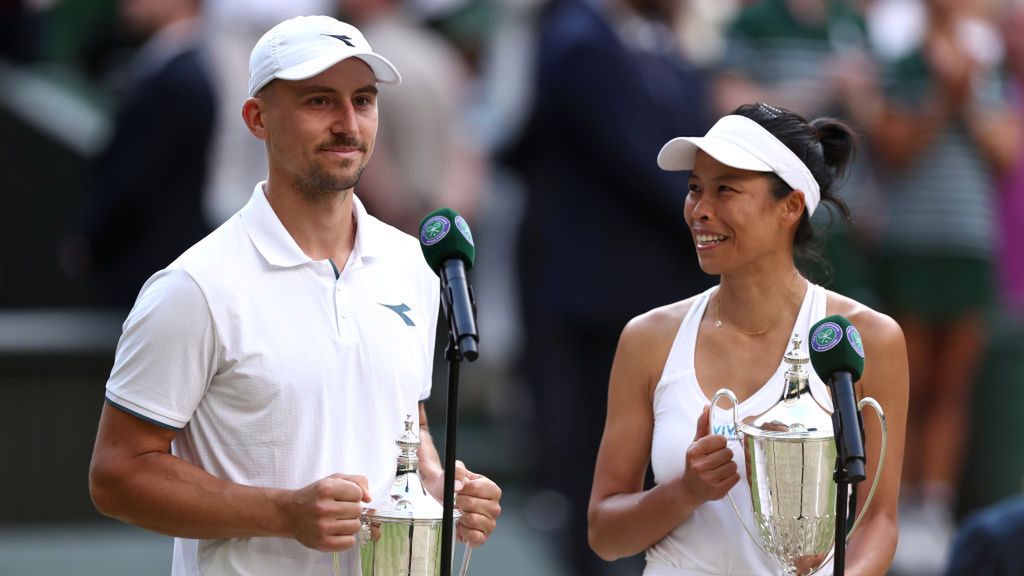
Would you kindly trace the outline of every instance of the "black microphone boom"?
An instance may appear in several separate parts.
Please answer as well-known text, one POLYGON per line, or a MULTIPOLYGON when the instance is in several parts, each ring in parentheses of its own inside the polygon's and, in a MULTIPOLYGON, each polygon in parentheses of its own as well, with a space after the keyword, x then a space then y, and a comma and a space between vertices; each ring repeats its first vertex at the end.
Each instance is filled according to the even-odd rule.
POLYGON ((858 483, 865 479, 865 455, 855 392, 854 384, 860 377, 864 367, 864 355, 863 344, 858 331, 846 317, 834 315, 822 319, 812 327, 809 344, 809 353, 812 365, 819 377, 829 385, 834 405, 832 417, 836 437, 838 456, 847 476, 844 480, 850 483, 858 483))
POLYGON ((449 259, 443 263, 440 272, 443 308, 454 340, 462 355, 469 361, 474 361, 478 356, 478 337, 475 315, 475 300, 467 277, 465 263, 459 259, 449 259))
POLYGON ((441 208, 430 213, 421 221, 419 238, 422 251, 428 264, 441 277, 441 298, 445 316, 449 324, 452 340, 460 353, 469 361, 477 359, 479 337, 477 332, 475 303, 466 272, 473 266, 475 259, 475 247, 471 231, 466 220, 449 208, 441 208))
POLYGON ((852 484, 858 483, 866 479, 865 464, 865 456, 857 408, 857 401, 854 390, 854 382, 849 372, 837 372, 832 375, 828 382, 837 406, 832 414, 834 430, 840 430, 841 437, 837 438, 839 455, 844 464, 848 482, 852 484))

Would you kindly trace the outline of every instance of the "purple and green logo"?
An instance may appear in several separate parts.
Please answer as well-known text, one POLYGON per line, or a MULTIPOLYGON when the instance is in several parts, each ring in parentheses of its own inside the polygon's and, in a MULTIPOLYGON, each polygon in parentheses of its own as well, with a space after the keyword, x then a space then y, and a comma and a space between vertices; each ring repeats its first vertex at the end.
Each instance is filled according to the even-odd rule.
POLYGON ((825 322, 817 327, 812 334, 810 340, 810 347, 816 352, 824 352, 833 348, 841 342, 843 333, 841 326, 834 322, 825 322))
POLYGON ((455 226, 461 233, 465 237, 469 244, 475 246, 470 228, 467 222, 461 215, 456 215, 454 222, 455 226))
POLYGON ((437 215, 427 220, 421 228, 420 235, 420 240, 422 244, 429 246, 433 245, 441 241, 448 233, 451 228, 451 223, 445 216, 437 215))
POLYGON ((862 340, 858 330, 852 325, 851 325, 846 328, 846 333, 851 345, 857 354, 863 359, 865 355, 862 340))

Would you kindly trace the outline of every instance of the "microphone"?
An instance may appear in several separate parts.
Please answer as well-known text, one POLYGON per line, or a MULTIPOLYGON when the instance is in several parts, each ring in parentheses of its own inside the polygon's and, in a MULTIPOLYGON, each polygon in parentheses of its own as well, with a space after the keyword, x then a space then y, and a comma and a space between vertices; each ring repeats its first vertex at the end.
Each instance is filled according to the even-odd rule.
POLYGON ((428 214, 420 223, 420 245, 427 264, 441 277, 441 299, 454 343, 465 358, 471 362, 478 357, 478 340, 475 299, 466 272, 473 267, 475 259, 475 247, 469 226, 465 219, 449 208, 441 208, 428 214))
POLYGON ((833 315, 821 320, 812 326, 809 341, 809 354, 811 363, 818 376, 829 385, 835 407, 831 417, 836 435, 838 455, 846 471, 849 483, 856 483, 865 480, 865 455, 856 398, 853 385, 861 376, 865 363, 863 343, 855 326, 845 316, 833 315))

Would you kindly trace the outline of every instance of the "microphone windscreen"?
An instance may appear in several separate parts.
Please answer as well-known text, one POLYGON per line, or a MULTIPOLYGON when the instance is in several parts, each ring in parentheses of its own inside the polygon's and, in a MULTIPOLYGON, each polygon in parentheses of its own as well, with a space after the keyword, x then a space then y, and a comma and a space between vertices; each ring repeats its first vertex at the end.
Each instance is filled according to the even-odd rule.
POLYGON ((854 381, 859 380, 863 372, 865 361, 863 343, 857 329, 845 316, 833 315, 820 320, 811 327, 808 344, 810 360, 815 371, 822 380, 827 382, 832 375, 838 372, 850 372, 854 381))
POLYGON ((464 262, 466 269, 472 268, 475 260, 475 245, 468 223, 452 209, 444 207, 430 213, 421 221, 419 229, 419 239, 422 252, 428 264, 437 273, 445 261, 457 258, 464 262))

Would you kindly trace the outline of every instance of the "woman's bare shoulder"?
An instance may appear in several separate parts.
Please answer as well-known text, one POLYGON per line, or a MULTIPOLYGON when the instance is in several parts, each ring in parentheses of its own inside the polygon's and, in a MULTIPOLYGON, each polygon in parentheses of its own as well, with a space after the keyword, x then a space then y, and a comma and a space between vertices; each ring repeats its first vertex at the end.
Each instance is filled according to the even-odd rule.
POLYGON ((659 374, 668 356, 683 319, 697 300, 698 295, 687 299, 653 309, 630 320, 625 327, 621 335, 617 356, 650 370, 659 374))
POLYGON ((667 340, 671 343, 675 336, 684 318, 699 296, 694 296, 687 299, 653 309, 632 319, 627 325, 622 336, 644 341, 648 343, 667 340))
POLYGON ((891 423, 905 422, 909 390, 909 370, 906 343, 902 329, 894 319, 852 299, 829 292, 827 308, 829 314, 840 314, 847 317, 860 333, 863 344, 865 361, 863 375, 858 384, 861 396, 871 396, 881 403, 891 423))
POLYGON ((886 346, 898 343, 903 344, 904 340, 902 330, 896 321, 889 316, 855 300, 831 291, 827 291, 827 310, 829 314, 837 314, 845 316, 857 329, 861 333, 866 345, 870 343, 876 345, 880 344, 886 346))
POLYGON ((620 340, 613 369, 613 384, 616 380, 615 373, 631 376, 620 381, 642 383, 648 397, 650 397, 660 377, 682 322, 698 297, 694 297, 651 310, 632 319, 623 330, 620 340))

